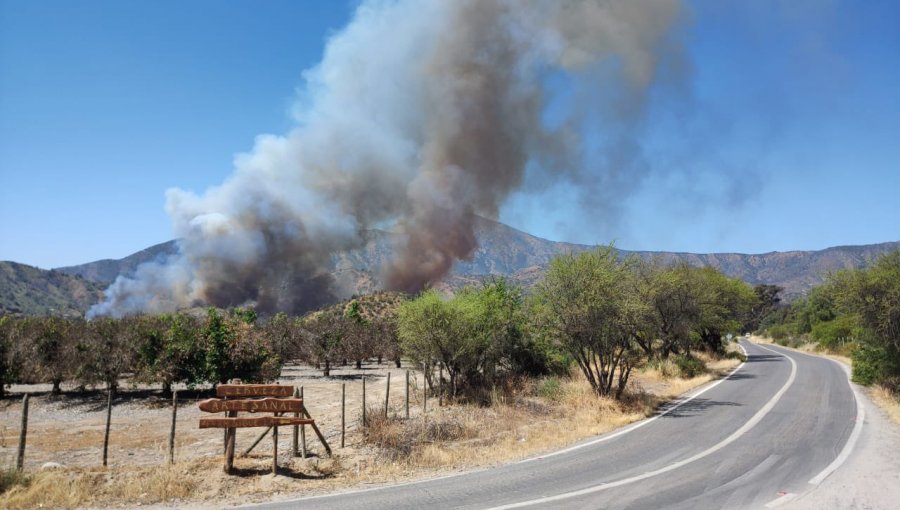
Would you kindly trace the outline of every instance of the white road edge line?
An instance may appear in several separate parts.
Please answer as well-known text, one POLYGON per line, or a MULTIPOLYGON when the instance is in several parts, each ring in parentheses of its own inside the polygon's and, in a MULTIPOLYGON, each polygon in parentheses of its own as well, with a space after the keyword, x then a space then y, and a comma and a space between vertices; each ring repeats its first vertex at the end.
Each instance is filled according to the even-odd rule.
POLYGON ((787 493, 775 499, 765 505, 766 508, 775 508, 788 502, 796 498, 798 494, 794 493, 787 493))
POLYGON ((538 504, 554 502, 594 493, 644 480, 682 467, 712 454, 738 439, 762 420, 772 409, 793 383, 796 378, 797 366, 795 360, 788 355, 757 344, 759 348, 772 352, 789 360, 791 364, 791 372, 787 381, 771 399, 752 417, 742 426, 724 440, 709 448, 691 457, 647 473, 570 492, 491 508, 490 510, 503 510, 526 507, 538 504))
POLYGON ((809 480, 808 484, 818 485, 843 464, 849 457, 861 433, 864 422, 865 415, 863 403, 857 391, 853 386, 851 382, 850 369, 841 363, 832 359, 846 374, 848 379, 848 383, 856 401, 857 411, 856 422, 849 438, 838 456, 821 472, 813 478, 809 480))
MULTIPOLYGON (((610 434, 560 450, 538 456, 525 459, 517 462, 524 463, 539 460, 567 453, 613 439, 631 432, 648 424, 668 414, 729 379, 747 363, 743 362, 736 367, 726 376, 719 380, 705 387, 673 405, 660 413, 617 432, 610 434)), ((738 344, 746 358, 748 355, 746 350, 742 345, 738 344)))
MULTIPOLYGON (((720 384, 731 377, 747 363, 742 362, 723 378, 703 388, 659 414, 638 423, 625 429, 606 436, 561 450, 548 453, 511 463, 509 465, 538 460, 576 450, 623 435, 643 426, 667 414, 720 384)), ((359 489, 315 495, 289 500, 291 502, 300 503, 304 501, 369 492, 385 490, 403 486, 416 485, 485 471, 497 468, 499 466, 488 466, 467 471, 395 484, 388 484, 377 487, 359 489)), ((243 505, 235 508, 252 508, 269 505, 277 502, 272 501, 264 503, 256 503, 249 505, 243 505)), ((738 344, 745 356, 749 356, 743 345, 738 344)))

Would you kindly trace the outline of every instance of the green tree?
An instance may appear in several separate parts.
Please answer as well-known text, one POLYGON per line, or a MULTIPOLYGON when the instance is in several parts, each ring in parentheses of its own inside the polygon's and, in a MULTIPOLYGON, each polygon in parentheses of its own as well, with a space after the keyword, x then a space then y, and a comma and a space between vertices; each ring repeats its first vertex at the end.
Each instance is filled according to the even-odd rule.
POLYGON ((757 294, 751 286, 739 279, 728 277, 713 267, 693 268, 692 272, 699 281, 696 287, 699 294, 699 314, 696 330, 699 347, 711 353, 723 354, 725 350, 724 335, 729 332, 737 334, 741 331, 743 324, 747 322, 758 302, 757 294))
POLYGON ((900 389, 900 250, 880 257, 869 269, 836 273, 828 281, 835 288, 834 295, 839 310, 844 313, 855 315, 861 328, 858 348, 853 355, 854 380, 863 384, 879 383, 896 392, 900 389))
POLYGON ((536 290, 536 307, 533 314, 540 323, 575 361, 588 382, 598 395, 621 397, 633 368, 640 362, 641 355, 635 342, 636 328, 639 324, 640 308, 634 291, 636 279, 635 260, 619 261, 613 247, 609 246, 576 255, 570 254, 557 257, 551 263, 547 274, 536 290))
POLYGON ((210 307, 207 311, 207 318, 201 334, 205 345, 205 379, 215 384, 225 383, 233 376, 234 368, 231 362, 230 352, 233 341, 234 332, 228 323, 215 308, 210 307))

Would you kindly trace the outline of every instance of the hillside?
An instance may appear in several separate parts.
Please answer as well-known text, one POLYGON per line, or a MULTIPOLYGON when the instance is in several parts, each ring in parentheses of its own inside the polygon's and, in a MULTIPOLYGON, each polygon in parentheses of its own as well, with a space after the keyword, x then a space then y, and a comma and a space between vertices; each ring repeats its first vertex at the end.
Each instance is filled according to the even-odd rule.
POLYGON ((145 262, 159 259, 177 251, 176 241, 172 240, 149 247, 121 259, 105 259, 75 266, 61 267, 54 269, 64 273, 81 277, 87 280, 100 283, 105 286, 112 282, 118 275, 131 276, 138 265, 145 262))
MULTIPOLYGON (((4 263, 0 291, 0 306, 7 310, 20 310, 24 313, 49 313, 53 310, 65 310, 65 314, 85 310, 100 298, 102 290, 119 275, 131 275, 140 263, 161 258, 177 249, 176 240, 155 245, 119 260, 108 259, 46 271, 13 263, 4 263)), ((708 265, 753 284, 775 284, 785 288, 783 297, 789 300, 800 296, 823 280, 829 272, 841 269, 863 267, 883 253, 900 249, 900 241, 872 245, 835 247, 817 251, 797 251, 756 254, 722 253, 702 254, 640 251, 636 252, 622 251, 623 255, 633 253, 643 258, 660 258, 664 263, 684 262, 694 265, 708 265)), ((550 241, 530 235, 495 221, 480 218, 475 229, 480 244, 470 260, 458 262, 449 276, 436 286, 450 293, 468 284, 474 284, 491 276, 505 276, 527 288, 539 281, 552 258, 560 253, 587 250, 590 246, 550 241)), ((404 241, 403 235, 372 229, 367 244, 356 250, 335 254, 332 260, 339 295, 343 297, 372 293, 381 289, 380 270, 391 257, 395 245, 404 241)))
POLYGON ((2 261, 0 265, 0 314, 31 315, 51 315, 78 316, 91 305, 99 301, 102 296, 103 285, 55 270, 46 270, 14 262, 2 261))

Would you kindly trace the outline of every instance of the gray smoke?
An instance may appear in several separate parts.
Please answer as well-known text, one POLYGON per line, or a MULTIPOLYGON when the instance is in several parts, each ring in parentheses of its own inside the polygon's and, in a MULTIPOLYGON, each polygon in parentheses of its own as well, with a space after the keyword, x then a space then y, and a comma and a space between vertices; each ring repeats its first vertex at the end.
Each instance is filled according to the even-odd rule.
MULTIPOLYGON (((670 35, 679 22, 681 9, 678 0, 560 1, 518 0, 364 0, 348 26, 329 40, 321 63, 305 74, 306 86, 294 110, 298 126, 285 136, 262 135, 251 152, 237 158, 231 178, 200 195, 178 189, 168 190, 166 207, 180 241, 178 253, 165 260, 142 265, 132 278, 119 277, 106 292, 107 300, 91 309, 90 315, 122 315, 138 312, 162 312, 202 304, 221 306, 253 304, 263 311, 301 312, 333 299, 334 285, 328 272, 331 254, 363 245, 366 231, 374 226, 398 225, 409 237, 383 275, 386 287, 413 292, 444 277, 456 260, 468 258, 477 247, 473 228, 476 215, 494 217, 509 194, 523 186, 526 170, 554 179, 590 180, 592 169, 582 168, 586 117, 575 111, 549 122, 546 105, 561 92, 551 84, 561 78, 581 91, 625 90, 616 118, 638 117, 663 57, 675 54, 670 35)), ((577 99, 590 101, 590 94, 577 94, 577 99)))

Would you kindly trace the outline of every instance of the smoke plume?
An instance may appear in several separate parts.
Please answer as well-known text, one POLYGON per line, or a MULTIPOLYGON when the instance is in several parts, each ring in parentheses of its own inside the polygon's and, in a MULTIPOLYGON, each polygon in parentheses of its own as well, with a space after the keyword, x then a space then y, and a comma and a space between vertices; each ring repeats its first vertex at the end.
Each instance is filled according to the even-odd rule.
MULTIPOLYGON (((365 232, 374 226, 399 225, 409 239, 382 274, 386 288, 414 291, 445 276, 456 260, 468 258, 477 247, 474 232, 475 215, 494 217, 509 194, 523 186, 526 170, 554 179, 590 180, 591 168, 583 168, 585 121, 578 108, 554 114, 549 105, 568 89, 602 92, 611 88, 624 91, 620 117, 638 116, 662 59, 675 54, 671 34, 682 16, 678 0, 395 0, 362 1, 348 26, 329 40, 320 64, 305 73, 305 87, 294 110, 297 126, 284 136, 261 135, 250 153, 236 158, 234 172, 224 183, 199 195, 175 188, 167 192, 166 208, 180 242, 177 254, 140 266, 133 278, 118 278, 106 292, 107 300, 91 309, 90 315, 119 315, 140 312, 162 312, 202 304, 229 306, 253 303, 262 311, 301 312, 333 299, 334 285, 328 271, 332 254, 365 244, 365 232)), ((579 93, 575 98, 590 101, 590 94, 579 93)))

